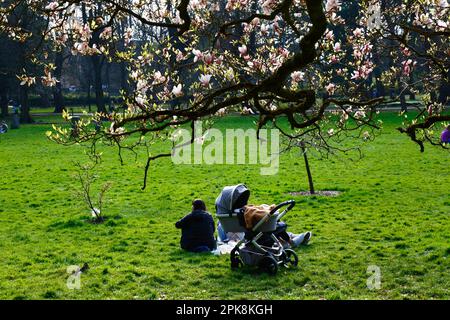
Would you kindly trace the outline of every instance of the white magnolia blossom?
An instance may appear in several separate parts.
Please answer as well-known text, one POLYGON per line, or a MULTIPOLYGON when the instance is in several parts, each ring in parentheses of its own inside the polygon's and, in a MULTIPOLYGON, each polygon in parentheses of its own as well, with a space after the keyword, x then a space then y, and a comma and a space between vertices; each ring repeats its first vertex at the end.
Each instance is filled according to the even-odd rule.
POLYGON ((184 95, 183 94, 182 88, 183 88, 182 84, 178 84, 178 85, 173 87, 172 92, 176 97, 180 97, 184 95))

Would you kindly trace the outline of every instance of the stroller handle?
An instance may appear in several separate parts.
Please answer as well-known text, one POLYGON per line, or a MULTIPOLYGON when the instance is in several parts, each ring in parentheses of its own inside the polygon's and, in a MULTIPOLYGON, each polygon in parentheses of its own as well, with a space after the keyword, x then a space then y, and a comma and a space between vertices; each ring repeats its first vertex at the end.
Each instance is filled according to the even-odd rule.
POLYGON ((254 231, 258 230, 261 226, 262 225, 269 220, 271 216, 275 214, 279 209, 283 207, 288 206, 282 213, 278 215, 277 220, 278 221, 289 211, 296 205, 295 200, 290 200, 279 204, 266 215, 254 226, 252 230, 254 231))
POLYGON ((278 211, 281 208, 285 206, 290 206, 284 211, 289 211, 294 207, 296 203, 295 200, 288 200, 290 201, 286 201, 279 204, 273 209, 270 211, 270 215, 272 215, 278 211))

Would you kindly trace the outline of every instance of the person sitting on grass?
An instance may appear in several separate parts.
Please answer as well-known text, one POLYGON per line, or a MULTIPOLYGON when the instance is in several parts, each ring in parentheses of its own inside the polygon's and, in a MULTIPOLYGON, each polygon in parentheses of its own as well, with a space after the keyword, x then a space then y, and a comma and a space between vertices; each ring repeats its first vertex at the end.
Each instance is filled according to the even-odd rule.
POLYGON ((450 143, 450 125, 448 125, 441 134, 441 142, 444 143, 450 143))
POLYGON ((214 221, 211 215, 207 211, 204 201, 197 199, 192 202, 192 212, 180 220, 175 224, 176 228, 183 230, 180 242, 181 248, 187 251, 199 253, 200 252, 210 252, 216 249, 216 241, 214 237, 215 227, 214 221))

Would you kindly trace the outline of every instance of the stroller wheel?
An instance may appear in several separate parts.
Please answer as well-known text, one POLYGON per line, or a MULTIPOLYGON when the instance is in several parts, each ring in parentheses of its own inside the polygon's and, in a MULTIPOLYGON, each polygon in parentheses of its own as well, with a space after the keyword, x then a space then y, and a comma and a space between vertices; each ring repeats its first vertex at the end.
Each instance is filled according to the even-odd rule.
POLYGON ((260 263, 260 267, 265 271, 271 275, 275 275, 277 273, 278 269, 278 264, 276 259, 275 259, 271 256, 266 256, 264 257, 263 257, 260 263))
POLYGON ((232 250, 231 254, 230 252, 231 267, 233 270, 243 266, 243 264, 242 260, 239 255, 238 251, 234 250, 232 250))
POLYGON ((286 249, 285 252, 285 264, 287 265, 289 264, 295 267, 298 266, 298 262, 299 260, 297 255, 294 250, 290 249, 286 249))

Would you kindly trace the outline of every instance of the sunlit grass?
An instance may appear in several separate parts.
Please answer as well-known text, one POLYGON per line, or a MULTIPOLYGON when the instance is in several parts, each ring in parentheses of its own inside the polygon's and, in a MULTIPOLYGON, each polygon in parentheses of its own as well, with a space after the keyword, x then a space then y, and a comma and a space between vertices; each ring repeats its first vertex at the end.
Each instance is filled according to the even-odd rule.
MULTIPOLYGON (((120 166, 115 150, 105 150, 104 161, 98 168, 99 182, 112 181, 113 187, 108 197, 110 201, 105 207, 106 223, 99 225, 85 223, 90 213, 73 194, 78 185, 74 175, 73 160, 86 161, 82 147, 63 147, 46 140, 45 134, 50 125, 25 125, 0 137, 0 253, 0 298, 13 299, 219 299, 320 299, 404 299, 425 298, 448 299, 450 283, 449 267, 450 199, 449 195, 450 175, 448 152, 430 148, 422 155, 416 145, 395 130, 401 121, 394 115, 386 114, 383 134, 373 143, 365 146, 363 160, 354 162, 338 157, 325 161, 310 159, 317 190, 338 190, 344 192, 337 198, 296 197, 298 204, 285 219, 294 233, 312 229, 314 235, 310 246, 298 249, 300 267, 295 270, 284 270, 274 277, 253 270, 231 271, 227 256, 199 255, 186 253, 179 249, 179 232, 173 224, 188 211, 193 198, 203 198, 212 212, 215 199, 225 185, 246 183, 252 192, 251 203, 277 203, 290 198, 289 192, 308 189, 302 159, 295 153, 282 155, 279 174, 274 176, 260 176, 259 166, 241 165, 173 165, 168 158, 152 163, 147 190, 141 191, 144 162, 143 153, 136 163, 132 155, 126 156, 126 166, 120 166), (69 290, 66 285, 68 266, 89 263, 90 269, 81 276, 81 290, 69 290), (371 264, 381 268, 381 289, 372 291, 367 288, 367 269, 371 264)), ((252 119, 244 117, 233 117, 218 123, 219 128, 251 126, 252 119)))

